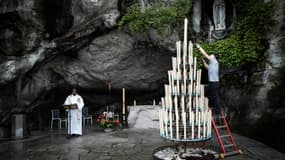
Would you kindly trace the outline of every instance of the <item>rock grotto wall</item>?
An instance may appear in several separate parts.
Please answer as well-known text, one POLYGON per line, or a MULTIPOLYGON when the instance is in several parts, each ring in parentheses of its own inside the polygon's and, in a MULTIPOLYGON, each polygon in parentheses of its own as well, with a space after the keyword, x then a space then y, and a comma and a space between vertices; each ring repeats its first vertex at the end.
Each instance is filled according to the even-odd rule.
POLYGON ((37 128, 38 124, 48 126, 50 109, 60 107, 72 86, 76 86, 85 100, 91 111, 95 111, 107 105, 121 101, 121 88, 125 87, 130 100, 134 97, 150 99, 162 94, 162 87, 166 80, 166 72, 170 66, 170 58, 175 46, 171 46, 178 38, 178 33, 174 30, 162 36, 151 30, 148 34, 132 34, 127 31, 118 31, 116 26, 122 6, 129 5, 130 1, 98 0, 72 0, 56 1, 44 0, 36 1, 14 0, 4 0, 0 5, 0 16, 1 20, 0 29, 0 88, 0 117, 1 135, 7 135, 3 130, 9 130, 11 113, 28 113, 30 128, 37 128), (111 87, 111 93, 109 93, 109 83, 111 87))

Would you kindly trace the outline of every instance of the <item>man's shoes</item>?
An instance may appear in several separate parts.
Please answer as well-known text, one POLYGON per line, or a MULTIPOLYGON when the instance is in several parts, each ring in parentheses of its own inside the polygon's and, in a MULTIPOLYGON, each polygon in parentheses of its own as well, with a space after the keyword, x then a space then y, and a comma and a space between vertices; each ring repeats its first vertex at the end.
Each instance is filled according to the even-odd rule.
POLYGON ((68 135, 67 134, 66 139, 71 139, 72 137, 72 135, 68 135))

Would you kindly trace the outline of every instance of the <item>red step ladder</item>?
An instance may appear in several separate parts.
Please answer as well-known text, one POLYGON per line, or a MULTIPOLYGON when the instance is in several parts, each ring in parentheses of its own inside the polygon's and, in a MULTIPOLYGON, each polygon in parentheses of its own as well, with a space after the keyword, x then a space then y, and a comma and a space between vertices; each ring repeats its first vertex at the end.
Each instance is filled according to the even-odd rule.
POLYGON ((234 140, 228 124, 227 121, 224 116, 224 113, 222 112, 221 116, 215 118, 213 117, 212 121, 212 125, 214 129, 217 139, 221 149, 220 157, 223 158, 229 156, 240 154, 242 154, 242 151, 238 149, 238 148, 234 140), (217 124, 217 122, 220 122, 220 124, 217 124))

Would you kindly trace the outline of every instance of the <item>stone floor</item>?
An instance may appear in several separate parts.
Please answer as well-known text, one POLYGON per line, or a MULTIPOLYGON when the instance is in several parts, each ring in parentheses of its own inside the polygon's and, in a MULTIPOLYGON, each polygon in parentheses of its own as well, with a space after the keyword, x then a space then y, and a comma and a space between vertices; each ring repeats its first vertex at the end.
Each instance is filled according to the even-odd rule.
MULTIPOLYGON (((0 142, 0 160, 19 160, 23 159, 34 160, 152 160, 152 154, 154 149, 162 146, 171 144, 171 143, 160 138, 158 130, 125 129, 108 133, 106 133, 98 129, 90 128, 84 130, 84 135, 80 137, 69 139, 65 139, 65 134, 63 130, 55 130, 49 131, 44 134, 34 135, 27 139, 5 142, 0 142)), ((261 143, 238 135, 234 135, 239 147, 244 150, 244 154, 226 158, 228 160, 285 160, 285 155, 261 143)), ((207 143, 205 147, 219 152, 218 143, 213 137, 212 140, 207 143)))

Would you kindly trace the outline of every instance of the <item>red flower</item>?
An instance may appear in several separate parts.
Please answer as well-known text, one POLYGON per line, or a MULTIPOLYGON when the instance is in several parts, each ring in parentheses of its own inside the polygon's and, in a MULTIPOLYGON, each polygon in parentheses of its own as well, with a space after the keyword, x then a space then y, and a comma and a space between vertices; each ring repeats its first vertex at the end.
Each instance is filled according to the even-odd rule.
POLYGON ((108 123, 111 121, 108 119, 107 118, 105 122, 108 123))
POLYGON ((117 119, 115 119, 114 122, 115 124, 119 124, 119 120, 117 119))
POLYGON ((97 119, 96 122, 100 122, 100 119, 97 119))

